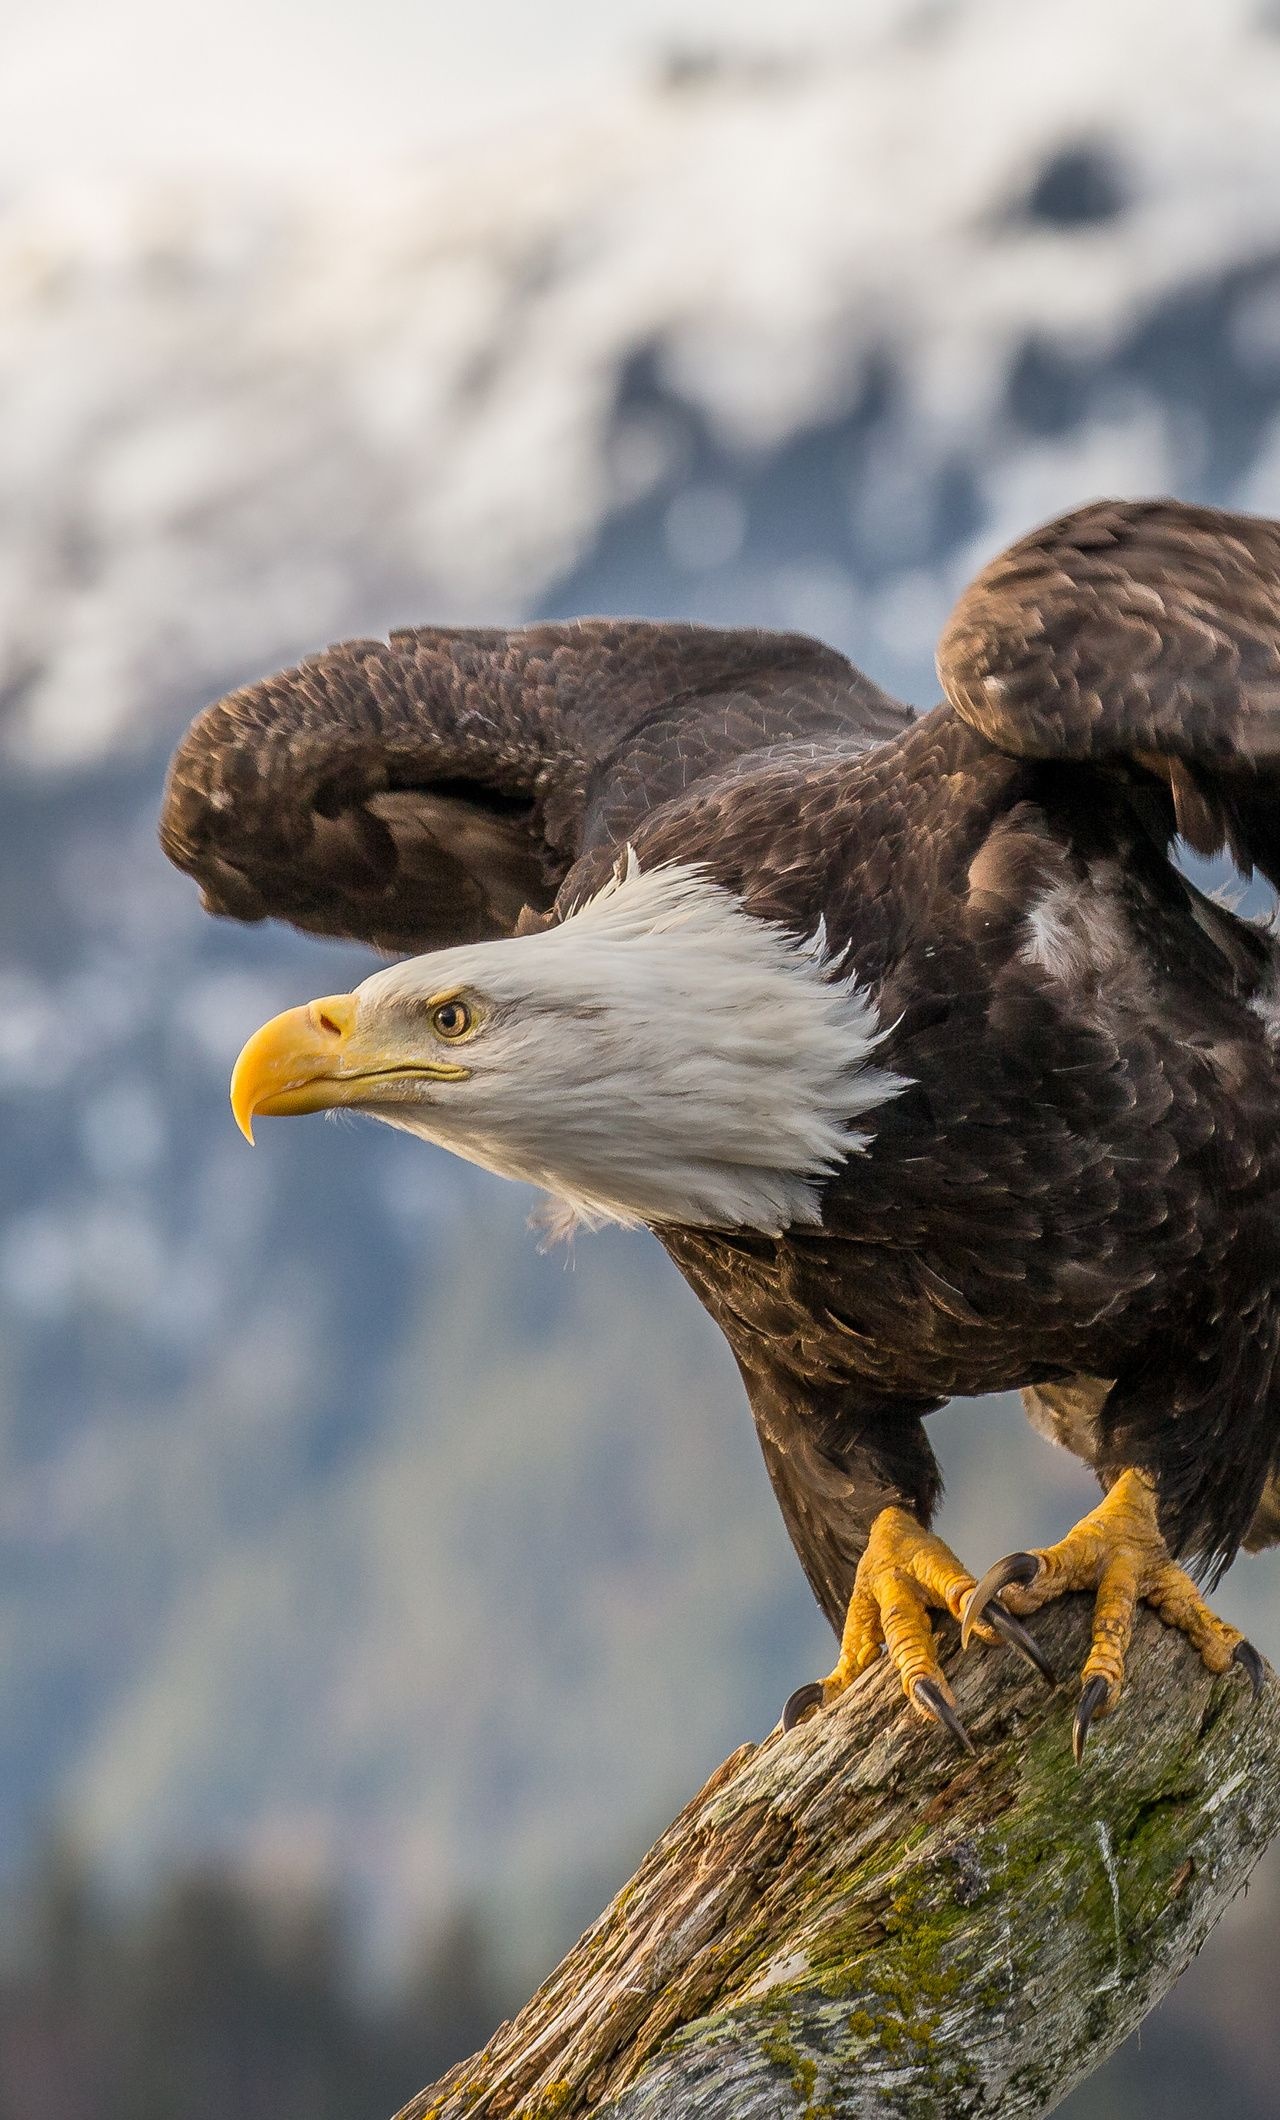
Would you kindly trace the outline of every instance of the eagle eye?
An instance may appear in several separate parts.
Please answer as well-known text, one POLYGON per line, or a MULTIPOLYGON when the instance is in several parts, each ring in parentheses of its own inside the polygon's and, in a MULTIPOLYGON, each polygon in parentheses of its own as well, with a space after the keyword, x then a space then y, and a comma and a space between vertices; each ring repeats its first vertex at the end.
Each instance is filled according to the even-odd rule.
POLYGON ((454 999, 439 1003, 431 1011, 431 1024, 436 1033, 445 1040, 456 1041, 466 1036, 473 1027, 473 1015, 469 1007, 462 1001, 454 999))

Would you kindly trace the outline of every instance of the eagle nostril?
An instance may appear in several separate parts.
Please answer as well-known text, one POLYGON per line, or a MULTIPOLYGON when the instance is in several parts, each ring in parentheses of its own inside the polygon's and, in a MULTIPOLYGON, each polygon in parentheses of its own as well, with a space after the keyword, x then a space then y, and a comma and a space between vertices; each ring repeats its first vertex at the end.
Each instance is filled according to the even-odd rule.
POLYGON ((311 1031, 327 1038, 341 1040, 347 1038, 354 1028, 358 1005, 353 995, 341 994, 320 997, 306 1005, 305 1016, 311 1031))

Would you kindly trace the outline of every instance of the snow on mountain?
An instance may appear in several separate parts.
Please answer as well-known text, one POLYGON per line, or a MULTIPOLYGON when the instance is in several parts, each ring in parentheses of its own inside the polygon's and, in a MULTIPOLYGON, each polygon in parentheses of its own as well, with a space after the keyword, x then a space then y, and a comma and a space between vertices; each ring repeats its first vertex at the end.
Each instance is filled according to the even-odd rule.
MULTIPOLYGON (((440 153, 418 172, 294 195, 215 184, 102 189, 12 203, 0 226, 0 454, 9 500, 0 552, 0 681, 10 694, 10 756, 35 763, 91 759, 175 719, 192 693, 342 629, 430 609, 441 616, 526 610, 578 562, 609 515, 671 480, 671 437, 652 419, 618 424, 619 389, 639 350, 725 453, 754 459, 850 412, 875 377, 892 376, 895 408, 871 490, 846 496, 854 517, 884 514, 916 638, 921 482, 947 457, 972 473, 976 528, 998 535, 1059 494, 1065 466, 1032 462, 1006 411, 1009 380, 1039 347, 1095 364, 1175 290, 1247 270, 1280 245, 1280 34, 1243 0, 1200 11, 1078 0, 1070 15, 994 0, 970 7, 877 10, 846 46, 767 64, 672 66, 665 80, 544 128, 526 122, 440 153)), ((1091 419, 1082 469, 1165 483, 1195 452, 1119 388, 1091 419)), ((1275 289, 1242 289, 1231 310, 1236 353, 1248 373, 1270 375, 1280 355, 1275 289)), ((693 566, 732 563, 737 522, 711 498, 669 526, 693 566)))

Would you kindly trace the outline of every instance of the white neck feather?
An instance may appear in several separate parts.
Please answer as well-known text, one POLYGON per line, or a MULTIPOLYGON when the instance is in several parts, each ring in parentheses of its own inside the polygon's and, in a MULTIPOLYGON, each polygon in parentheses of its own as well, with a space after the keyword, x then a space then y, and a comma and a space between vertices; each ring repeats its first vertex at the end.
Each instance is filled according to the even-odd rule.
POLYGON ((490 1007, 492 1017, 466 1050, 471 1080, 446 1086, 429 1104, 380 1114, 488 1167, 542 1186, 576 1219, 750 1228, 775 1234, 792 1225, 819 1223, 823 1183, 870 1138, 853 1123, 906 1085, 870 1062, 882 1033, 870 998, 828 954, 824 931, 804 940, 748 914, 734 895, 686 865, 643 872, 630 852, 612 881, 559 925, 533 936, 441 952, 376 974, 360 991, 382 1005, 464 982, 490 1007))

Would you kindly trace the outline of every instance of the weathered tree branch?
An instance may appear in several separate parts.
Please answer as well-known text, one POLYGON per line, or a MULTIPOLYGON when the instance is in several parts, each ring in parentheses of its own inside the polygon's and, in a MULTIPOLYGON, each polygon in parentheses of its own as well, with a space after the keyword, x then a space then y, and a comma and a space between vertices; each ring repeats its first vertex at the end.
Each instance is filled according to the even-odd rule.
MULTIPOLYGON (((971 1759, 909 1710, 885 1668, 869 1673, 836 1708, 731 1757, 658 1842, 633 1878, 511 2025, 404 2109, 399 2120, 565 2120, 588 2113, 616 2120, 843 2120, 843 2116, 1031 2116, 1048 2112, 1133 2029, 1188 1963, 1280 1824, 1280 1685, 1271 1673, 1256 1705, 1242 1671, 1213 1679, 1180 1637, 1143 1612, 1118 1713, 1096 1728, 1082 1769, 1071 1761, 1072 1677, 1052 1694, 1006 1650, 952 1654, 949 1670, 978 1754, 971 1759)), ((1087 1605, 1074 1598, 1036 1618, 1038 1635, 1063 1675, 1077 1671, 1087 1648, 1087 1605)))

